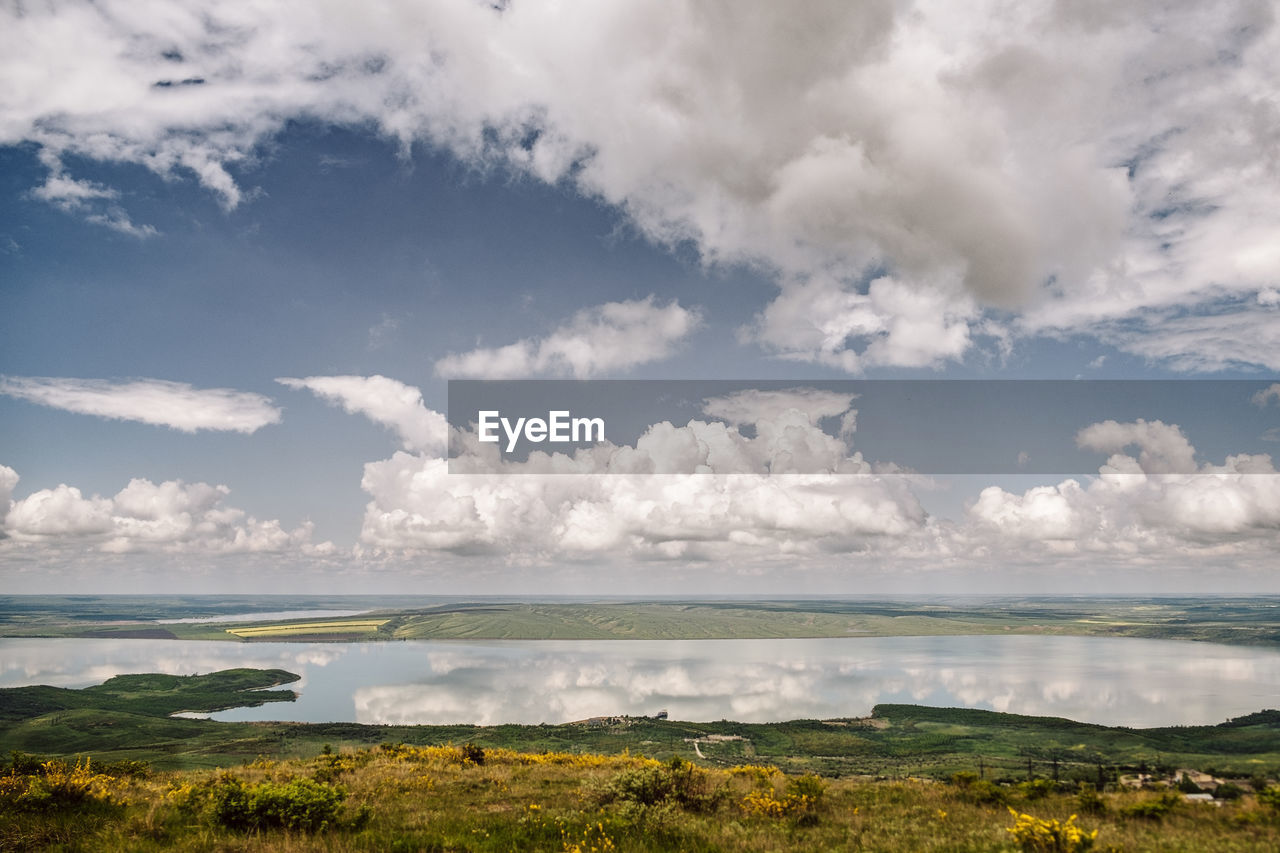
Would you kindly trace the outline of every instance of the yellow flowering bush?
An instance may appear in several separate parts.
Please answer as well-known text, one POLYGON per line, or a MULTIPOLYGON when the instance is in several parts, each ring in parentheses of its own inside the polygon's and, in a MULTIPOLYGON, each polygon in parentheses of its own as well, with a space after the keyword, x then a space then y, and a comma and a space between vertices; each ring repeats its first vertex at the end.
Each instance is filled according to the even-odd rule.
POLYGON ((580 768, 661 766, 658 760, 641 757, 633 757, 626 753, 619 755, 607 755, 557 752, 537 753, 518 753, 508 750, 495 750, 494 753, 502 753, 502 760, 515 764, 530 766, 542 765, 580 768))
POLYGON ((1074 853, 1091 849, 1098 835, 1098 830, 1087 831, 1075 825, 1076 815, 1072 815, 1065 823, 1054 819, 1043 819, 1009 809, 1015 820, 1015 824, 1007 829, 1024 853, 1074 853))
POLYGON ((770 790, 753 790, 744 797, 740 804, 745 815, 774 818, 797 817, 811 814, 816 808, 817 800, 809 794, 789 794, 780 799, 770 790))
POLYGON ((772 778, 781 772, 776 766, 768 765, 738 765, 728 769, 730 776, 751 778, 757 786, 763 786, 771 784, 772 778))
POLYGON ((740 806, 746 815, 774 818, 793 818, 804 824, 816 823, 818 810, 826 785, 816 776, 810 774, 788 780, 787 794, 779 799, 772 786, 766 786, 752 791, 741 801, 740 806))
POLYGON ((608 755, 556 752, 530 753, 503 748, 480 748, 469 744, 462 747, 452 746, 429 746, 419 747, 403 744, 381 744, 380 749, 384 755, 396 760, 459 766, 468 766, 482 763, 504 765, 533 766, 551 766, 585 768, 659 766, 660 762, 648 758, 633 756, 626 752, 619 755, 608 755))
POLYGON ((119 781, 115 776, 94 771, 90 759, 85 758, 72 765, 60 760, 41 761, 31 772, 20 772, 16 767, 0 779, 0 804, 7 808, 29 811, 45 811, 86 804, 125 805, 126 800, 115 791, 119 781))

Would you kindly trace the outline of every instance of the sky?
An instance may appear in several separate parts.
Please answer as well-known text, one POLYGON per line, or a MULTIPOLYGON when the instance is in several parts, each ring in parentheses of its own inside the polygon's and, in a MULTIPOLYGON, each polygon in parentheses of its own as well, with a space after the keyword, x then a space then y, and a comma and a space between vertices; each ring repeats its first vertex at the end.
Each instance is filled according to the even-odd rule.
POLYGON ((934 592, 1280 592, 1280 383, 1280 34, 1271 2, 812 2, 376 2, 102 0, 6 4, 0 11, 0 588, 7 592, 784 594, 934 592), (459 473, 443 460, 449 380, 760 380, 774 393, 709 396, 678 417, 660 406, 635 435, 582 455, 514 462, 498 474, 459 473), (838 383, 891 380, 1158 380, 1159 401, 1055 407, 1031 393, 1020 410, 985 420, 963 401, 928 415, 877 406, 838 383), (1026 473, 1030 447, 1086 458, 1085 470, 1026 473), (910 437, 944 460, 928 472, 911 463, 910 437), (961 465, 979 442, 1014 464, 961 465))

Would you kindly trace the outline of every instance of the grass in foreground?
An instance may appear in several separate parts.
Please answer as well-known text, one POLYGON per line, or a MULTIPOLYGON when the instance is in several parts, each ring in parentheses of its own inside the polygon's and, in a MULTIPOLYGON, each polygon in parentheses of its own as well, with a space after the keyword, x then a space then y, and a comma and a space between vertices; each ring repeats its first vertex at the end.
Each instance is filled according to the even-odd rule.
POLYGON ((711 770, 677 759, 662 762, 639 756, 520 752, 469 745, 424 747, 387 744, 282 762, 260 759, 230 771, 154 773, 135 762, 100 766, 90 762, 42 762, 19 754, 0 776, 0 850, 135 851, 579 851, 802 851, 843 849, 877 851, 1273 851, 1280 848, 1280 788, 1213 806, 1185 802, 1176 791, 1098 792, 1089 786, 1067 789, 1048 782, 1001 787, 964 773, 950 783, 827 780, 811 775, 787 775, 768 765, 747 765, 711 770))

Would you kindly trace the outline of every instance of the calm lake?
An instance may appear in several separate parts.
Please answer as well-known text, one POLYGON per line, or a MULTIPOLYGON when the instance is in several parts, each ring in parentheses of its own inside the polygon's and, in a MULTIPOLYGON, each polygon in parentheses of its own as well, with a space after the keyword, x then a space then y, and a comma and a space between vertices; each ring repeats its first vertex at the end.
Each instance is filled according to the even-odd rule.
POLYGON ((665 708, 672 719, 759 722, 866 715, 877 702, 968 707, 1137 727, 1178 724, 1208 724, 1280 704, 1280 652, 1246 647, 1135 639, 1019 636, 962 636, 760 640, 636 641, 419 641, 357 644, 309 643, 233 643, 165 640, 0 639, 0 686, 43 684, 81 688, 127 672, 199 673, 232 667, 283 668, 302 675, 299 701, 217 713, 219 720, 353 721, 363 723, 558 723, 600 715, 652 715, 665 708))

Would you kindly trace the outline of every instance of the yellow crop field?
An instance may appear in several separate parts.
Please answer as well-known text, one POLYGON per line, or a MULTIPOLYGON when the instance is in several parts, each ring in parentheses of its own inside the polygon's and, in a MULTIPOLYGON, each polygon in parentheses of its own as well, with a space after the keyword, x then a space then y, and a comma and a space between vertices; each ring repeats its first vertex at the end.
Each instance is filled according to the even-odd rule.
POLYGON ((255 639, 269 637, 280 637, 322 634, 373 633, 390 619, 361 619, 352 620, 300 623, 232 628, 225 629, 227 632, 243 639, 255 639))

